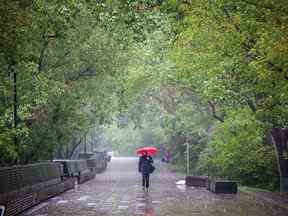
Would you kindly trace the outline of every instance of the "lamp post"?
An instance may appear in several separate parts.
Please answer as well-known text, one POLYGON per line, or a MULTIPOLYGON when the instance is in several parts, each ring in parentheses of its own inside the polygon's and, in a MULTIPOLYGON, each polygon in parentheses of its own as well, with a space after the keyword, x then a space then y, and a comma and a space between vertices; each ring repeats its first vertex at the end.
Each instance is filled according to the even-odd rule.
POLYGON ((186 163, 187 168, 186 166, 187 171, 186 169, 186 175, 189 176, 190 174, 190 153, 189 155, 190 147, 189 143, 186 138, 186 157, 187 155, 186 161, 187 165, 186 163))
POLYGON ((87 140, 87 134, 85 134, 84 141, 84 153, 88 152, 87 151, 87 147, 86 144, 87 146, 86 140, 87 142, 86 138, 87 140))
POLYGON ((17 73, 15 64, 13 64, 10 69, 12 73, 13 91, 13 109, 14 127, 15 131, 14 142, 15 146, 18 146, 17 132, 16 132, 18 125, 18 109, 17 86, 17 73))

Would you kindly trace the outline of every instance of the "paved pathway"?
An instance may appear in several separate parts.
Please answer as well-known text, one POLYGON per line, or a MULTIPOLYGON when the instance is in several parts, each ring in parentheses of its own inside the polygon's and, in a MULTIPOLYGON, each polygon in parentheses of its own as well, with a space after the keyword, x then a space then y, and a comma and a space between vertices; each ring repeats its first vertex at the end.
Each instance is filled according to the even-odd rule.
POLYGON ((185 188, 184 184, 177 187, 175 183, 182 178, 168 171, 166 166, 160 163, 156 163, 156 169, 151 178, 151 188, 149 193, 142 192, 140 185, 141 178, 137 171, 137 158, 113 158, 106 172, 102 174, 98 174, 95 179, 76 187, 76 188, 51 199, 23 213, 22 216, 72 216, 76 215, 85 216, 135 216, 139 215, 148 216, 259 216, 288 216, 288 211, 240 193, 235 195, 216 195, 203 188, 185 188))

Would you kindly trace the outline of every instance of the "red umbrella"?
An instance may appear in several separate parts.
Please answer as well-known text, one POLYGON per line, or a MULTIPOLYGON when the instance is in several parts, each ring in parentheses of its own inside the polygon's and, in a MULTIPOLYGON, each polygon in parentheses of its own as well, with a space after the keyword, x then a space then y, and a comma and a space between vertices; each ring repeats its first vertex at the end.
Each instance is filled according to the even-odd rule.
POLYGON ((137 149, 136 153, 139 155, 143 155, 145 151, 146 153, 147 151, 147 154, 151 156, 156 154, 158 150, 156 147, 143 147, 138 149, 137 149))

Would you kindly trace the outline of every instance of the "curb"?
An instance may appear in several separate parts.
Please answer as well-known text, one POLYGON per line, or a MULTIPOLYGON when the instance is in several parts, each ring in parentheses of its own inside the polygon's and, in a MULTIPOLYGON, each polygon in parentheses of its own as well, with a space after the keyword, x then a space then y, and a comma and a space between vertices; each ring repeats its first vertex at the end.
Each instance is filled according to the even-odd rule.
POLYGON ((288 204, 286 203, 280 203, 270 198, 263 196, 257 194, 253 192, 243 190, 242 188, 239 188, 239 192, 240 191, 245 194, 253 197, 259 199, 261 199, 271 204, 276 206, 287 210, 288 212, 288 204))

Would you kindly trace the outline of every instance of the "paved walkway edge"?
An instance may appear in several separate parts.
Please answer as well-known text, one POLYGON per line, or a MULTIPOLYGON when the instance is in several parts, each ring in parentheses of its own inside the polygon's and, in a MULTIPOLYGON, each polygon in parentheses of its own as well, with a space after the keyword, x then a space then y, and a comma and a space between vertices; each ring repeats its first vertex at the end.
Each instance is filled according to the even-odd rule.
POLYGON ((247 191, 243 189, 239 188, 239 191, 245 194, 253 197, 259 199, 261 199, 271 204, 287 210, 288 210, 288 207, 286 203, 280 203, 268 197, 262 196, 254 192, 247 191))

